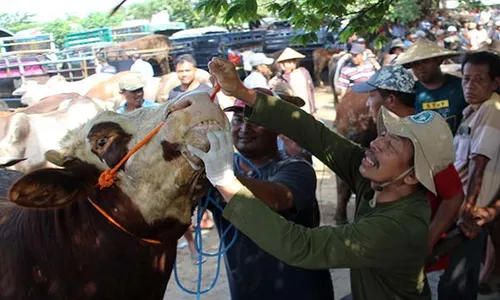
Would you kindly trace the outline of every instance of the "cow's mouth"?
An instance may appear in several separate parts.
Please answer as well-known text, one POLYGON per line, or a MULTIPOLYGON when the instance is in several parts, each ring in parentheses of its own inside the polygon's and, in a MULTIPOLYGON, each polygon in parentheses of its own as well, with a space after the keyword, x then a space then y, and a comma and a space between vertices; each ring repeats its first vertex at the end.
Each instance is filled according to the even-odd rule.
POLYGON ((189 162, 190 166, 195 170, 200 170, 203 168, 203 164, 201 160, 197 157, 191 154, 187 149, 187 145, 190 145, 199 149, 203 151, 208 151, 210 147, 209 142, 207 138, 207 133, 211 131, 220 130, 224 127, 217 121, 213 120, 207 120, 199 123, 190 128, 186 133, 183 139, 183 145, 181 151, 181 153, 185 159, 189 162))

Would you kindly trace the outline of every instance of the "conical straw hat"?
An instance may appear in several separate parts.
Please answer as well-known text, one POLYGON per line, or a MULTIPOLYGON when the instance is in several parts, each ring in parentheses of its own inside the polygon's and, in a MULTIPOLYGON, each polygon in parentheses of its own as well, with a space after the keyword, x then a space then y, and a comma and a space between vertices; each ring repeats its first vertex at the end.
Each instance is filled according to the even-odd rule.
POLYGON ((398 57, 395 61, 395 64, 406 65, 418 61, 426 60, 427 59, 440 57, 444 58, 448 58, 460 55, 460 52, 446 50, 440 47, 438 44, 423 38, 419 38, 414 44, 409 47, 407 51, 400 55, 398 57))
POLYGON ((298 52, 291 48, 287 47, 278 58, 276 61, 276 62, 280 62, 293 59, 300 59, 305 58, 305 55, 302 54, 298 52))

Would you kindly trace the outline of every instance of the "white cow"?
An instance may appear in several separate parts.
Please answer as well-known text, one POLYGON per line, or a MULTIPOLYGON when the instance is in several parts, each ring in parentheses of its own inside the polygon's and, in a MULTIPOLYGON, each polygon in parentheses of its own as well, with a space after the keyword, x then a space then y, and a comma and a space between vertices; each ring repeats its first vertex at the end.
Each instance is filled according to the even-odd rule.
POLYGON ((87 96, 61 103, 61 106, 57 110, 48 113, 34 114, 27 114, 20 111, 9 116, 5 127, 0 129, 5 133, 0 140, 0 164, 16 159, 26 158, 28 159, 10 167, 10 169, 26 172, 45 167, 53 166, 46 161, 44 153, 52 149, 60 149, 59 141, 68 131, 77 127, 95 116, 98 112, 102 111, 102 107, 87 96))
POLYGON ((12 93, 15 96, 21 96, 21 102, 26 105, 32 105, 39 102, 42 99, 48 96, 64 93, 77 93, 84 96, 93 86, 112 77, 112 74, 98 73, 99 74, 94 74, 86 78, 79 81, 71 82, 66 81, 63 77, 59 75, 51 77, 45 84, 40 84, 35 81, 27 80, 23 82, 21 86, 12 93))

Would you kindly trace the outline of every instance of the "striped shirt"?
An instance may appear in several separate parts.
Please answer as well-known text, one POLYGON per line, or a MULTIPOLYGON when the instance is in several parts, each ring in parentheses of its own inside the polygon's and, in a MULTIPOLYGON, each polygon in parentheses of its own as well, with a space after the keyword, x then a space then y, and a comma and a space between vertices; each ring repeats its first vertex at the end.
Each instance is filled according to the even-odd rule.
POLYGON ((464 118, 454 138, 454 142, 456 153, 456 159, 454 164, 460 175, 465 193, 467 192, 469 177, 469 166, 471 157, 478 154, 485 156, 489 159, 484 171, 480 192, 477 201, 478 206, 484 207, 490 204, 496 197, 500 183, 500 96, 495 92, 490 99, 485 102, 475 111, 469 105, 464 111, 464 118))
POLYGON ((347 89, 353 86, 354 84, 367 81, 376 71, 373 65, 365 62, 366 63, 360 66, 355 66, 351 64, 342 68, 338 82, 338 88, 343 89, 347 89))

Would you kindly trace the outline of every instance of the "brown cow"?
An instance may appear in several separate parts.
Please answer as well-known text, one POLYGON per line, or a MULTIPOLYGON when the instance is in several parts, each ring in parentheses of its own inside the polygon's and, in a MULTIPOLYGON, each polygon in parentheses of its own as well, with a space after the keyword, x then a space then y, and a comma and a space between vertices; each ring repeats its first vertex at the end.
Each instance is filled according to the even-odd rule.
POLYGON ((327 67, 330 61, 334 55, 339 53, 343 51, 340 49, 327 49, 321 48, 323 49, 317 49, 313 51, 312 56, 313 56, 314 72, 315 80, 323 87, 324 83, 321 79, 321 72, 325 69, 323 68, 327 67))
MULTIPOLYGON (((335 122, 337 133, 358 144, 364 147, 369 147, 369 143, 376 138, 377 134, 375 123, 369 113, 367 103, 368 93, 361 94, 355 93, 349 89, 343 99, 336 107, 336 118, 335 122)), ((337 206, 334 218, 335 223, 339 225, 347 223, 347 212, 346 214, 347 205, 352 193, 346 183, 337 176, 337 206)))
MULTIPOLYGON (((101 50, 106 53, 109 60, 117 60, 115 59, 125 60, 129 59, 129 53, 135 50, 140 51, 140 50, 161 49, 167 49, 171 46, 167 36, 162 35, 158 34, 153 34, 130 41, 122 42, 114 46, 108 47, 101 50)), ((170 72, 170 68, 168 62, 169 54, 168 50, 165 50, 156 52, 149 58, 157 62, 160 66, 163 74, 166 74, 170 72)))
POLYGON ((188 228, 196 201, 207 191, 208 183, 203 177, 203 163, 186 150, 186 145, 190 144, 205 151, 209 148, 206 132, 229 127, 229 122, 220 108, 211 103, 206 93, 191 93, 185 96, 192 99, 190 106, 170 112, 170 102, 153 108, 141 109, 122 115, 112 112, 101 113, 86 124, 70 132, 62 142, 64 151, 47 153, 51 160, 62 165, 64 169, 43 169, 26 174, 10 187, 8 201, 0 200, 0 243, 7 246, 0 247, 0 300, 79 299, 162 299, 175 261, 177 241, 188 228), (120 167, 113 185, 103 189, 96 188, 99 176, 104 170, 116 166, 128 151, 164 120, 164 125, 153 138, 120 167), (122 227, 112 225, 111 218, 122 227))

